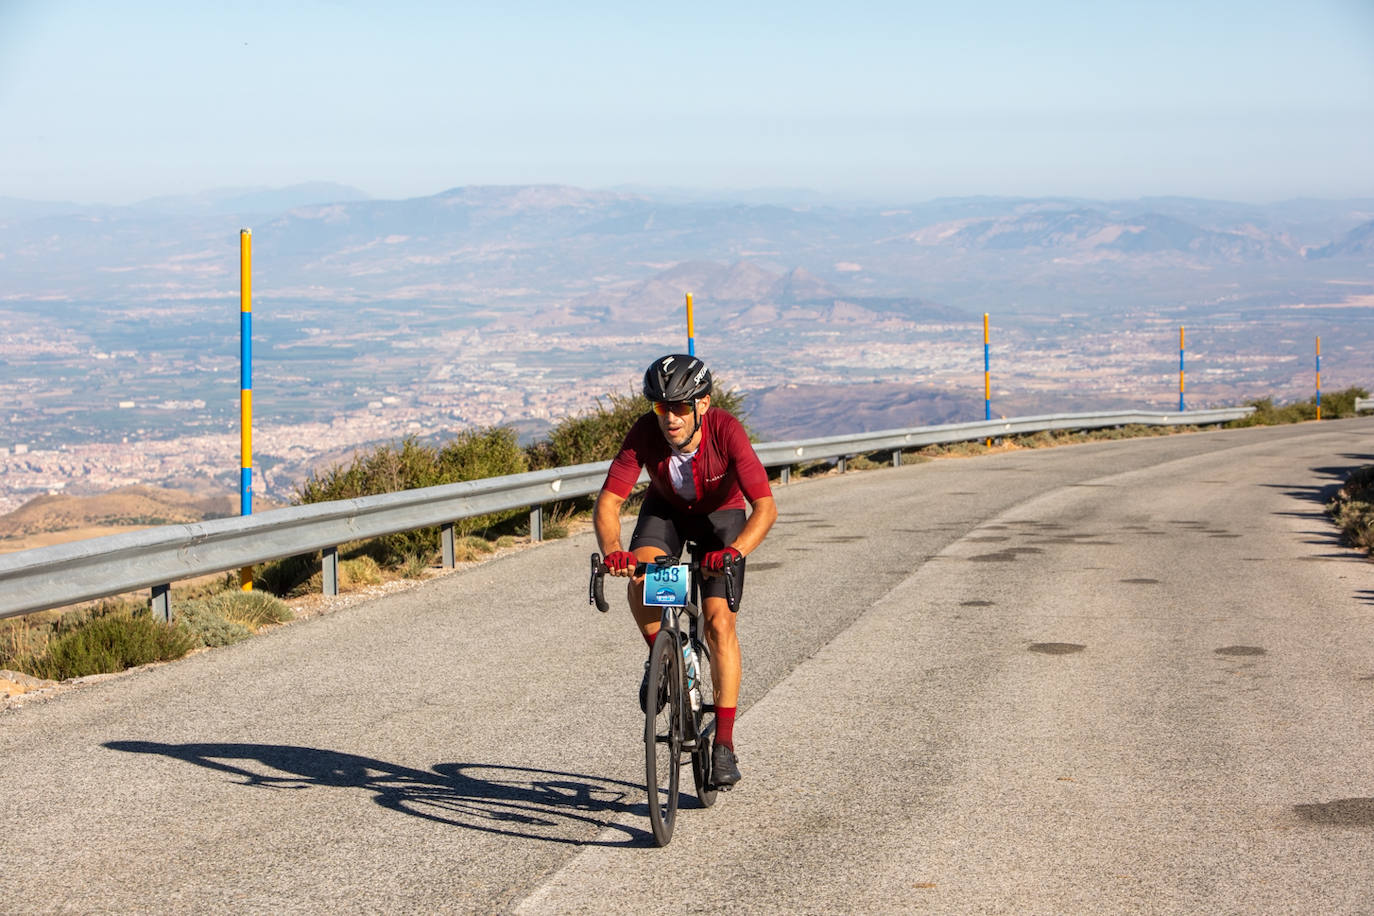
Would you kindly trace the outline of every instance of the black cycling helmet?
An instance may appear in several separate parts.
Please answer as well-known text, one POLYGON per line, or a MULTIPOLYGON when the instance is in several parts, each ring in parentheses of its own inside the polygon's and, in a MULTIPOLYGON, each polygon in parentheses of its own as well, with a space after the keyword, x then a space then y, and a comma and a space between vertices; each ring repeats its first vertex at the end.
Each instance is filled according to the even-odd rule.
POLYGON ((688 354, 670 354, 655 360, 647 369, 644 378, 643 393, 650 402, 672 402, 687 403, 710 394, 713 382, 710 370, 698 359, 688 354))

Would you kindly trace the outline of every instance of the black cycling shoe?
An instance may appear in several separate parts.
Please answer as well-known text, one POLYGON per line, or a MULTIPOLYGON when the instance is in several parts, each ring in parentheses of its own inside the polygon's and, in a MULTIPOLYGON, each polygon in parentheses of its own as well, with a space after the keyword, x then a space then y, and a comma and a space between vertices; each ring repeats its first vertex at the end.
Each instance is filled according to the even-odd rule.
MULTIPOLYGON (((650 660, 646 659, 643 676, 639 690, 639 703, 642 711, 647 713, 647 698, 649 675, 650 660)), ((667 698, 666 691, 666 684, 660 684, 656 709, 656 712, 661 712, 666 703, 667 698)))
POLYGON ((712 749, 711 762, 711 783, 714 788, 729 789, 742 779, 742 775, 737 765, 737 757, 731 748, 717 742, 712 749))

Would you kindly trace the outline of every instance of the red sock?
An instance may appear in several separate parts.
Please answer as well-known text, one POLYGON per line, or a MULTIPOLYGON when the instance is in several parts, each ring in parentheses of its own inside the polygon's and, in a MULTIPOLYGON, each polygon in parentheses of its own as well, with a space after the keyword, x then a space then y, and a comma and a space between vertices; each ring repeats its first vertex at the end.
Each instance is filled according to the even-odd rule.
POLYGON ((723 745, 733 750, 733 729, 736 713, 736 707, 718 707, 716 709, 716 730, 715 743, 723 745))
POLYGON ((652 635, 645 633, 641 631, 649 647, 652 648, 655 639, 657 635, 657 631, 652 635))

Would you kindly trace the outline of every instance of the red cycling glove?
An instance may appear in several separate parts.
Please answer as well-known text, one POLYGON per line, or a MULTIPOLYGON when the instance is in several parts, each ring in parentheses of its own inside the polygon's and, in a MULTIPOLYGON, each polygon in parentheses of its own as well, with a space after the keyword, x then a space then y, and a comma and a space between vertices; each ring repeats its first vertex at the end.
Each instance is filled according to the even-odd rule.
POLYGON ((622 572, 628 569, 632 572, 638 561, 634 554, 627 551, 620 550, 607 554, 604 559, 604 565, 614 572, 622 572))
POLYGON ((721 550, 706 553, 701 562, 702 569, 712 572, 724 572, 728 557, 730 562, 738 564, 743 558, 739 550, 733 547, 726 547, 721 550))

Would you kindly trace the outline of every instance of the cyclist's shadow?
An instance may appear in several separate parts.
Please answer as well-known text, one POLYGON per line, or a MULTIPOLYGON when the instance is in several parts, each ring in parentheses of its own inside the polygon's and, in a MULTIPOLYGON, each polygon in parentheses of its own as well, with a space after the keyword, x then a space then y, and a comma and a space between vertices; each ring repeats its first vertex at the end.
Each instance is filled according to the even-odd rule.
POLYGON ((429 772, 356 755, 301 746, 237 743, 166 744, 146 741, 112 741, 103 745, 115 751, 161 755, 241 777, 243 785, 270 789, 297 790, 319 786, 357 788, 373 793, 374 801, 385 808, 443 823, 491 833, 582 846, 637 846, 652 841, 647 831, 618 822, 625 813, 648 817, 642 786, 611 779, 534 768, 472 763, 437 764, 429 772), (625 833, 624 839, 603 839, 599 835, 606 826, 625 833), (588 827, 599 828, 589 837, 588 827))

